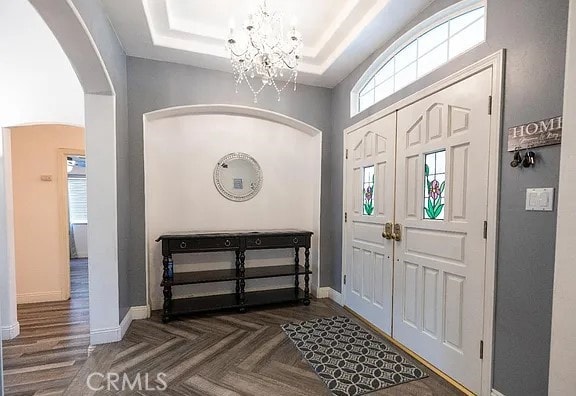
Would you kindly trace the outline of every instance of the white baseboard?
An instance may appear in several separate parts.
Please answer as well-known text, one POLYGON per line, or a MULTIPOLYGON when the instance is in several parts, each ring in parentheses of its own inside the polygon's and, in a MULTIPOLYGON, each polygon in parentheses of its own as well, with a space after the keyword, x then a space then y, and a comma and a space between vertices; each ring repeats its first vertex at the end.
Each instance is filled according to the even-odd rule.
POLYGON ((491 392, 491 396, 505 396, 502 393, 494 389, 492 389, 491 392))
POLYGON ((21 294, 17 294, 17 304, 24 304, 45 302, 62 301, 66 299, 63 297, 62 292, 58 290, 59 291, 41 292, 25 293, 21 294))
POLYGON ((128 312, 125 316, 120 325, 120 339, 122 339, 126 333, 129 328, 131 324, 134 320, 140 320, 148 318, 150 315, 150 311, 148 306, 135 306, 130 308, 128 312))
POLYGON ((329 287, 322 287, 318 289, 316 297, 319 298, 328 298, 332 300, 338 304, 341 305, 343 304, 342 300, 342 296, 340 292, 338 292, 333 289, 329 287))
POLYGON ((90 334, 90 341, 91 345, 96 345, 116 342, 121 341, 131 324, 135 320, 147 319, 150 315, 149 307, 145 306, 134 306, 136 307, 131 307, 118 327, 106 329, 92 330, 90 334))
POLYGON ((121 340, 121 326, 116 327, 103 329, 90 330, 90 344, 94 346, 95 345, 105 344, 117 342, 121 340))
POLYGON ((139 320, 146 319, 150 317, 150 310, 148 306, 133 306, 135 307, 131 307, 130 311, 132 315, 132 319, 135 320, 139 320))
POLYGON ((16 338, 20 333, 20 327, 19 322, 17 322, 11 325, 2 326, 1 329, 1 339, 4 340, 10 340, 16 338))
POLYGON ((337 303, 337 304, 342 305, 343 305, 342 295, 341 293, 334 290, 335 289, 330 288, 329 294, 329 298, 337 303))
POLYGON ((310 285, 310 294, 313 296, 317 296, 318 290, 318 286, 317 288, 314 284, 310 285))
POLYGON ((121 322, 120 325, 120 339, 122 339, 133 321, 132 312, 130 308, 121 322))

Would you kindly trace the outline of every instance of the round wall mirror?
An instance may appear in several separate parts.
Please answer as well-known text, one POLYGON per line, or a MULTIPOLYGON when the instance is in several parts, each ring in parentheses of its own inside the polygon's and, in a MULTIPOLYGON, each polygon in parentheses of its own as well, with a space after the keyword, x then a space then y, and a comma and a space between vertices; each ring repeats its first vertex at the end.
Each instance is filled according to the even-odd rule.
POLYGON ((214 173, 214 182, 216 187, 221 194, 228 199, 234 201, 246 201, 256 196, 262 187, 263 177, 261 169, 256 160, 249 155, 244 153, 230 153, 222 158, 217 164, 214 173))

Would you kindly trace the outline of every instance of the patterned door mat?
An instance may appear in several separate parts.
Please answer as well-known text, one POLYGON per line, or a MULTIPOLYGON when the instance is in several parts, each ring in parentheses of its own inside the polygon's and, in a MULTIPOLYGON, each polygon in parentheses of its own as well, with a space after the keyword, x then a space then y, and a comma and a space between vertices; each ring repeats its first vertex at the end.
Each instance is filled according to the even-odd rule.
POLYGON ((373 335, 348 318, 339 316, 330 318, 325 318, 297 323, 286 324, 281 327, 334 395, 341 396, 352 396, 361 395, 400 384, 424 378, 428 375, 399 354, 397 350, 384 340, 373 335))

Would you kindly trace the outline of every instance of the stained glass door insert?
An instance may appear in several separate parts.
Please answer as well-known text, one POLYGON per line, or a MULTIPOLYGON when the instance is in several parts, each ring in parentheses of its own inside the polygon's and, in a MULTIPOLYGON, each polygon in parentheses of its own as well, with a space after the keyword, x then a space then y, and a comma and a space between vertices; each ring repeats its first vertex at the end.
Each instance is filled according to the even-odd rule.
POLYGON ((439 220, 444 220, 445 197, 444 194, 446 183, 445 164, 446 150, 425 154, 425 164, 424 175, 425 173, 424 219, 439 220))
POLYGON ((363 215, 372 215, 374 212, 374 166, 364 167, 363 190, 363 215))

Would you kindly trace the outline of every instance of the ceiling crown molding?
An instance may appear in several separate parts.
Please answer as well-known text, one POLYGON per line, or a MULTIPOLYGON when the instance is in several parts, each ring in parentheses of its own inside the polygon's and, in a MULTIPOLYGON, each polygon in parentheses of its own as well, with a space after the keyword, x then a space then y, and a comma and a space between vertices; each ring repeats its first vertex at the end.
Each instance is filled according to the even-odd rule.
MULTIPOLYGON (((292 16, 297 18, 297 30, 302 34, 304 46, 302 59, 298 69, 298 83, 333 88, 366 59, 419 14, 432 0, 268 0, 271 7, 284 14, 286 24, 291 23, 292 16)), ((229 30, 229 20, 242 21, 248 16, 250 3, 258 0, 101 0, 128 56, 182 64, 232 73, 229 55, 225 45, 229 30)))
MULTIPOLYGON (((339 57, 354 40, 366 25, 370 23, 387 5, 388 0, 332 0, 317 2, 316 6, 309 6, 306 12, 315 25, 313 29, 307 28, 303 23, 298 26, 299 30, 304 29, 304 39, 303 58, 299 70, 304 73, 322 75, 339 57), (333 19, 326 18, 326 14, 334 15, 333 19)), ((198 19, 194 19, 189 15, 192 10, 197 11, 207 7, 213 7, 211 2, 202 7, 192 7, 189 3, 176 0, 142 0, 150 35, 154 45, 199 54, 209 55, 228 60, 229 56, 224 44, 227 38, 227 17, 220 12, 218 17, 208 12, 207 18, 201 18, 202 14, 196 13, 198 19)), ((247 15, 246 8, 240 1, 229 1, 231 7, 223 7, 230 10, 229 15, 238 14, 238 10, 247 15)), ((290 18, 290 12, 282 11, 285 18, 290 18)))

